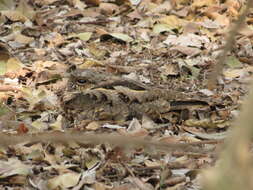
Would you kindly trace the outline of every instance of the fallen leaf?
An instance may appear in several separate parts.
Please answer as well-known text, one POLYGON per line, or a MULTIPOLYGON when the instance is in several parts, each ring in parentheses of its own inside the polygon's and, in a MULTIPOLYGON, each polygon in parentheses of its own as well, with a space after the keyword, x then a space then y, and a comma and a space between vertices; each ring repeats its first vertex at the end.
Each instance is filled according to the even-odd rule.
POLYGON ((158 126, 157 125, 152 119, 145 115, 143 115, 142 120, 142 127, 146 129, 154 129, 158 126))
POLYGON ((126 128, 118 125, 105 124, 101 127, 105 128, 114 129, 123 129, 126 128))
POLYGON ((100 40, 103 41, 105 41, 109 39, 113 39, 112 38, 122 42, 132 42, 133 40, 134 39, 125 34, 121 33, 104 33, 100 36, 100 40))
POLYGON ((19 43, 24 44, 28 44, 34 41, 34 38, 33 37, 29 37, 18 33, 19 34, 15 34, 14 36, 14 40, 19 43))
POLYGON ((125 42, 129 42, 133 41, 133 38, 132 38, 125 34, 121 33, 111 33, 110 35, 115 38, 121 40, 125 42))
POLYGON ((191 74, 191 76, 195 79, 199 76, 200 72, 200 69, 194 66, 187 65, 186 67, 190 70, 191 74))
POLYGON ((198 48, 191 47, 179 46, 175 46, 170 49, 172 50, 177 50, 177 51, 182 53, 190 57, 196 56, 197 55, 201 53, 201 50, 198 48))
POLYGON ((130 19, 134 20, 135 19, 142 19, 142 17, 139 12, 138 10, 135 10, 131 12, 127 15, 130 19))
POLYGON ((110 3, 101 3, 100 2, 99 7, 101 11, 101 13, 108 14, 106 15, 111 15, 115 13, 119 10, 119 8, 116 4, 110 3))
POLYGON ((186 127, 184 127, 184 130, 196 136, 197 137, 208 140, 222 140, 226 138, 228 134, 228 131, 224 132, 214 133, 208 133, 198 132, 190 129, 186 127))
POLYGON ((181 35, 178 37, 177 37, 173 35, 169 35, 165 41, 162 43, 164 43, 170 46, 177 45, 182 46, 195 47, 200 48, 204 46, 205 45, 209 45, 207 44, 211 42, 209 40, 206 36, 195 35, 195 34, 188 33, 185 35, 181 35))
POLYGON ((153 190, 154 190, 154 187, 149 183, 145 183, 144 180, 141 179, 136 177, 128 177, 128 180, 132 183, 130 184, 134 184, 138 187, 140 188, 138 189, 153 190))
POLYGON ((153 28, 153 32, 156 34, 159 34, 163 32, 173 32, 174 33, 172 30, 172 29, 169 25, 165 24, 155 24, 153 28))
POLYGON ((31 167, 22 163, 21 161, 13 158, 9 158, 8 161, 4 161, 0 160, 0 178, 4 178, 16 175, 21 175, 26 176, 30 173, 31 169, 31 167))
POLYGON ((18 11, 24 15, 24 16, 32 21, 33 20, 35 15, 35 11, 33 9, 27 2, 28 1, 19 1, 18 8, 17 6, 16 11, 18 11))
POLYGON ((0 120, 2 120, 2 121, 14 119, 15 115, 15 114, 10 108, 3 104, 0 104, 0 120))
POLYGON ((208 89, 202 89, 198 91, 207 96, 211 96, 214 95, 214 92, 208 89))
POLYGON ((78 68, 83 69, 92 68, 90 67, 104 66, 104 63, 96 60, 89 59, 87 60, 82 64, 78 65, 78 68))
POLYGON ((56 32, 52 32, 48 38, 49 44, 48 46, 52 48, 56 48, 55 47, 60 45, 64 43, 65 41, 65 39, 60 33, 56 32))
POLYGON ((227 59, 226 64, 231 68, 241 68, 242 66, 241 62, 234 56, 229 56, 227 59))
POLYGON ((199 21, 199 25, 200 25, 206 28, 211 29, 216 29, 221 27, 221 26, 217 21, 213 21, 209 19, 205 19, 204 21, 200 22, 199 21))
POLYGON ((74 7, 78 9, 83 11, 87 6, 85 3, 79 0, 72 0, 71 2, 73 3, 74 7))
POLYGON ((191 6, 194 8, 198 8, 206 6, 206 7, 210 7, 209 6, 217 4, 217 0, 194 0, 191 6))
POLYGON ((165 1, 150 11, 152 13, 165 13, 171 11, 173 9, 172 5, 170 1, 165 1))
POLYGON ((92 44, 88 46, 88 49, 90 53, 94 56, 95 56, 96 59, 101 59, 105 58, 106 55, 108 55, 108 51, 105 49, 98 48, 100 47, 95 44, 92 44))
POLYGON ((51 189, 62 188, 64 189, 73 187, 77 185, 79 180, 81 176, 81 173, 70 172, 68 173, 59 175, 53 178, 49 179, 48 183, 48 187, 51 189))
POLYGON ((179 75, 179 66, 176 64, 168 63, 170 64, 165 64, 160 68, 158 69, 160 70, 162 75, 167 76, 175 76, 179 75))
POLYGON ((129 1, 132 5, 136 6, 142 1, 140 0, 129 0, 129 1))
POLYGON ((134 118, 129 125, 127 129, 128 132, 135 132, 141 129, 142 127, 138 120, 135 118, 134 118))
POLYGON ((91 32, 82 32, 84 33, 72 34, 67 37, 71 38, 76 37, 84 41, 87 41, 91 38, 92 34, 91 32))
POLYGON ((227 126, 228 126, 228 122, 227 122, 223 120, 211 121, 210 119, 196 120, 190 119, 185 121, 185 125, 190 126, 188 127, 193 127, 210 128, 223 128, 227 126))
POLYGON ((29 19, 25 17, 27 16, 24 16, 21 12, 12 10, 8 10, 6 11, 5 11, 0 12, 10 20, 14 22, 20 21, 21 22, 25 22, 29 19))
POLYGON ((92 122, 90 122, 85 128, 89 130, 96 130, 102 126, 97 122, 95 121, 92 122))
POLYGON ((58 116, 55 122, 51 124, 50 123, 50 127, 54 130, 56 130, 60 131, 64 128, 62 128, 63 116, 62 115, 58 115, 58 116))
POLYGON ((84 0, 86 4, 89 4, 95 6, 99 6, 100 2, 100 0, 84 0))
POLYGON ((0 74, 5 75, 3 74, 12 73, 17 73, 25 66, 16 58, 9 58, 7 62, 3 61, 0 60, 0 74))
POLYGON ((236 78, 240 78, 246 75, 247 74, 244 69, 226 69, 223 73, 226 79, 227 79, 231 80, 236 78))
POLYGON ((42 109, 47 109, 51 108, 52 109, 59 104, 57 96, 54 93, 54 92, 41 88, 37 89, 27 88, 29 87, 24 87, 20 90, 23 94, 23 98, 27 100, 29 102, 29 106, 28 110, 32 110, 37 106, 38 106, 42 109))
POLYGON ((27 127, 26 127, 24 123, 21 123, 17 129, 18 134, 23 134, 28 132, 29 131, 27 127))
POLYGON ((159 21, 161 24, 165 24, 172 30, 178 29, 177 30, 179 31, 182 27, 184 25, 187 23, 185 20, 181 19, 174 15, 168 15, 170 16, 162 17, 163 18, 159 19, 159 21))

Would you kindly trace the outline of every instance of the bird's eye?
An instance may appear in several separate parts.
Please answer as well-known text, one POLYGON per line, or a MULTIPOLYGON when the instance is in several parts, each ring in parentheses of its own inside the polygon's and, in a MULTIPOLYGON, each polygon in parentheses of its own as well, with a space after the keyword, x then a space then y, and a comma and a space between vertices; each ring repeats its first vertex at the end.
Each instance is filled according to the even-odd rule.
POLYGON ((77 82, 77 84, 82 85, 84 85, 87 81, 84 79, 78 79, 77 82))

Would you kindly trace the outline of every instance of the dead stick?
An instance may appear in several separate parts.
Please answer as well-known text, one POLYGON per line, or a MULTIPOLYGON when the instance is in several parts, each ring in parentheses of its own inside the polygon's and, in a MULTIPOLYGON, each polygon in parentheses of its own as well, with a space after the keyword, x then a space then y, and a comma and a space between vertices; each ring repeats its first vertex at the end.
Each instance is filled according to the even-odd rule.
POLYGON ((215 88, 217 84, 216 83, 217 79, 222 73, 226 60, 228 52, 230 52, 235 42, 235 36, 239 29, 243 26, 244 22, 245 19, 252 5, 252 0, 248 0, 246 5, 245 9, 239 17, 235 24, 234 25, 231 29, 228 36, 226 40, 226 43, 222 52, 218 57, 217 63, 214 67, 212 71, 208 80, 208 84, 207 84, 209 89, 213 89, 215 88))
POLYGON ((169 151, 173 151, 177 150, 195 152, 200 152, 204 153, 206 152, 203 147, 199 147, 194 143, 166 143, 158 141, 140 138, 129 137, 120 135, 112 134, 91 134, 76 132, 72 133, 68 132, 42 132, 44 133, 32 134, 27 134, 15 135, 0 133, 0 146, 8 146, 26 142, 54 142, 67 143, 72 141, 81 143, 94 144, 108 143, 114 146, 119 146, 128 148, 132 148, 142 147, 146 149, 156 150, 169 151))

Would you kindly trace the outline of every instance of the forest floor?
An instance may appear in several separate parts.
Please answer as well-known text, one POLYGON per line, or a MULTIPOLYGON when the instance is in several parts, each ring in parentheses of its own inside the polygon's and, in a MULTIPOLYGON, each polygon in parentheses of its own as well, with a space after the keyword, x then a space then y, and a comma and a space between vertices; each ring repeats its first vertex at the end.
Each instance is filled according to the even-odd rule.
MULTIPOLYGON (((0 109, 0 189, 31 189, 48 190, 75 189, 113 190, 136 189, 164 189, 168 190, 181 189, 200 189, 201 170, 214 166, 221 146, 233 121, 238 115, 243 96, 247 93, 247 87, 253 71, 252 26, 252 14, 248 14, 242 27, 238 30, 233 46, 228 54, 222 73, 217 79, 217 87, 209 88, 208 81, 226 42, 231 27, 245 7, 244 0, 173 0, 169 1, 155 0, 114 0, 110 1, 102 0, 0 0, 0 98, 1 102, 0 109), (165 114, 160 111, 160 105, 156 105, 159 117, 149 117, 141 112, 142 117, 129 117, 123 121, 115 119, 102 121, 94 116, 85 120, 76 119, 74 111, 71 117, 75 120, 70 122, 63 107, 63 95, 69 94, 67 88, 73 70, 83 70, 87 69, 114 77, 136 81, 152 89, 170 90, 183 94, 187 98, 173 99, 174 107, 165 114)), ((138 93, 128 87, 128 96, 139 100, 138 93)), ((80 112, 72 104, 77 116, 80 112)))

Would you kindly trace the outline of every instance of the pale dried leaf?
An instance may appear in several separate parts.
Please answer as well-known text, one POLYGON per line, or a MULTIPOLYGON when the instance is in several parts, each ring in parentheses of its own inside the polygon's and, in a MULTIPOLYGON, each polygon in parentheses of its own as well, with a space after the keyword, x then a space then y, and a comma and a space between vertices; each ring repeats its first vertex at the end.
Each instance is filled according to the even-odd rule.
POLYGON ((15 175, 21 175, 26 176, 30 173, 31 169, 31 167, 22 163, 21 161, 13 158, 11 158, 7 160, 9 161, 0 161, 0 178, 4 178, 15 175))
POLYGON ((1 13, 5 16, 10 20, 14 22, 18 21, 25 22, 27 21, 27 17, 22 14, 21 12, 17 11, 13 11, 7 10, 9 11, 2 11, 1 13))
POLYGON ((115 38, 121 40, 125 42, 132 42, 133 40, 134 39, 125 34, 121 33, 111 33, 110 35, 115 38))
POLYGON ((48 187, 51 189, 59 188, 59 187, 64 189, 73 187, 77 185, 79 180, 81 176, 81 174, 80 173, 70 172, 68 173, 62 174, 50 179, 48 182, 48 187))
POLYGON ((82 32, 84 33, 73 34, 69 35, 69 39, 70 38, 76 37, 84 41, 87 41, 91 38, 92 34, 91 32, 82 32))
POLYGON ((22 0, 24 1, 20 1, 17 8, 16 7, 16 11, 18 11, 24 15, 25 17, 31 19, 29 20, 33 20, 33 19, 35 15, 35 12, 32 7, 28 4, 26 0, 22 0))

